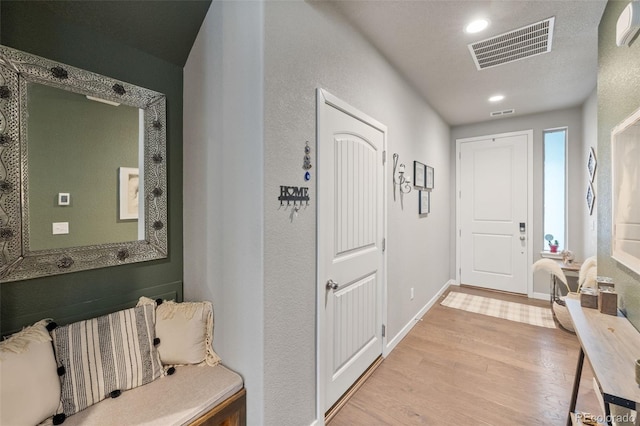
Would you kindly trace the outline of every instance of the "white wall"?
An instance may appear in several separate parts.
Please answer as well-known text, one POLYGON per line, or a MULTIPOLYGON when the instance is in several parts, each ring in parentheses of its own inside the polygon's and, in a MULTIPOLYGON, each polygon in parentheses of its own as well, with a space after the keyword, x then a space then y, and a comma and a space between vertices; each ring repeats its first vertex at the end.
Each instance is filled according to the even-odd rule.
POLYGON ((316 235, 316 208, 324 208, 316 205, 316 88, 321 87, 388 126, 388 312, 388 335, 390 341, 408 324, 413 324, 416 315, 451 277, 449 266, 449 237, 451 230, 449 127, 398 74, 388 62, 327 3, 293 1, 289 2, 266 2, 265 7, 265 173, 264 191, 265 247, 264 278, 265 316, 265 425, 308 425, 315 419, 316 235), (410 170, 414 159, 435 167, 435 188, 432 195, 432 213, 426 218, 418 217, 418 192, 414 190, 404 198, 404 210, 392 199, 391 156, 395 151, 410 170), (311 205, 291 221, 289 210, 280 209, 277 199, 280 185, 310 186, 311 205), (312 145, 313 180, 304 183, 302 164, 306 140, 312 145), (410 287, 415 287, 415 299, 410 301, 410 287))
POLYGON ((184 69, 184 300, 211 300, 215 310, 215 330, 214 347, 227 366, 242 374, 247 391, 247 413, 249 424, 256 425, 264 424, 263 374, 264 370, 263 213, 263 82, 263 34, 264 8, 262 2, 222 2, 214 1, 201 28, 184 69))
MULTIPOLYGON (((395 151, 410 170, 414 159, 435 167, 435 188, 432 194, 432 213, 424 219, 418 216, 418 194, 416 189, 404 197, 404 209, 392 199, 393 187, 388 178, 388 338, 390 343, 413 323, 415 317, 455 273, 455 139, 527 129, 534 129, 534 235, 542 234, 542 129, 569 126, 570 212, 569 243, 579 256, 587 255, 593 241, 583 241, 585 147, 591 139, 581 137, 591 130, 585 119, 594 115, 591 99, 584 107, 457 127, 450 133, 448 125, 426 104, 383 57, 328 4, 323 2, 213 2, 184 69, 184 291, 186 300, 212 299, 216 310, 215 346, 226 364, 243 374, 248 392, 248 423, 258 425, 305 425, 315 421, 316 311, 316 207, 315 172, 309 183, 303 181, 302 159, 305 140, 310 142, 314 167, 316 126, 315 91, 320 86, 389 127, 387 174, 391 177, 392 155, 395 151), (311 206, 292 219, 278 204, 279 185, 310 186, 311 206), (410 288, 415 287, 415 299, 410 301, 410 288)), ((535 285, 535 292, 547 292, 548 278, 535 285)), ((542 242, 534 243, 536 252, 542 250, 542 242)))
MULTIPOLYGON (((583 195, 583 203, 585 203, 586 192, 586 188, 589 176, 586 166, 591 148, 597 152, 598 139, 597 114, 597 90, 594 89, 593 93, 589 97, 584 104, 582 108, 583 132, 583 141, 581 159, 583 163, 581 181, 584 187, 582 191, 583 195)), ((591 216, 586 208, 582 210, 583 214, 583 243, 582 252, 583 258, 589 257, 597 254, 597 198, 591 216)), ((595 191, 597 187, 597 172, 593 185, 595 191)))
MULTIPOLYGON (((578 260, 584 259, 583 239, 585 202, 584 198, 586 189, 583 173, 587 163, 583 155, 583 114, 581 106, 573 108, 523 116, 498 119, 480 123, 453 127, 451 131, 451 147, 452 169, 450 179, 455 182, 455 143, 457 139, 533 129, 534 146, 533 151, 533 192, 533 237, 534 262, 540 258, 539 253, 544 249, 542 208, 543 202, 543 130, 568 126, 568 193, 568 209, 567 213, 568 235, 568 249, 574 251, 578 260)), ((534 276, 534 293, 549 294, 549 277, 541 273, 534 276)), ((451 231, 451 274, 455 273, 455 229, 451 231)), ((455 214, 455 197, 452 201, 452 213, 455 214)), ((451 190, 455 190, 454 184, 451 190)))

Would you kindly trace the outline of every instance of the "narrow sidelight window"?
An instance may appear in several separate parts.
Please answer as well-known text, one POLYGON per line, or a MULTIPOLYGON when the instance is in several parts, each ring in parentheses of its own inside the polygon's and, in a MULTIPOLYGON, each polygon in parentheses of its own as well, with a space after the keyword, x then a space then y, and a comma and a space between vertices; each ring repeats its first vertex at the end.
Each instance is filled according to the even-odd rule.
POLYGON ((543 189, 544 193, 543 208, 543 242, 545 251, 554 251, 551 246, 556 244, 558 252, 566 248, 566 155, 567 128, 545 130, 543 134, 544 154, 543 189))

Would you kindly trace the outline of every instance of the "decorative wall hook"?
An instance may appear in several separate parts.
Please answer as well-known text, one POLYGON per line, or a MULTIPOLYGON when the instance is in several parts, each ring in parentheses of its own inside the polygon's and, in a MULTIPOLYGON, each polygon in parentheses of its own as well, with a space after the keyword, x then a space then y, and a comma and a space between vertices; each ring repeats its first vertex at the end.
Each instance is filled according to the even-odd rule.
POLYGON ((311 153, 311 149, 307 140, 306 144, 304 149, 305 153, 303 161, 303 165, 302 168, 306 171, 304 175, 304 180, 308 182, 311 178, 311 174, 309 170, 312 168, 310 153, 311 153))
POLYGON ((280 195, 277 199, 280 201, 280 205, 283 206, 285 201, 287 206, 291 205, 293 203, 294 206, 301 206, 303 202, 308 206, 310 199, 308 193, 308 188, 306 187, 284 186, 280 186, 280 195))
POLYGON ((306 141, 304 158, 303 167, 304 170, 308 170, 312 168, 311 161, 310 152, 311 154, 311 149, 308 141, 306 141))
POLYGON ((409 193, 411 190, 411 178, 408 176, 405 177, 405 165, 401 163, 398 167, 399 156, 396 152, 393 155, 393 172, 392 179, 393 177, 394 199, 395 202, 396 198, 396 186, 398 186, 401 195, 405 193, 409 193))

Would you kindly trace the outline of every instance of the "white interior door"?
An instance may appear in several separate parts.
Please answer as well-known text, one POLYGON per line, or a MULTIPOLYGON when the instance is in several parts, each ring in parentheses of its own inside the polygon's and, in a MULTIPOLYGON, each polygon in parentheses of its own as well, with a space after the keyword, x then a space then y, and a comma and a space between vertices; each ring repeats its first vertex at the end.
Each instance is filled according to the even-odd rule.
POLYGON ((531 133, 525 132, 458 141, 459 193, 458 213, 459 223, 459 235, 460 283, 509 292, 529 294, 530 251, 529 236, 531 223, 529 216, 530 166, 529 162, 531 133))
POLYGON ((319 351, 318 362, 322 364, 319 380, 324 386, 322 409, 323 415, 382 353, 382 319, 384 268, 382 243, 384 236, 384 213, 383 156, 386 128, 325 92, 318 90, 318 293, 319 337, 319 351))

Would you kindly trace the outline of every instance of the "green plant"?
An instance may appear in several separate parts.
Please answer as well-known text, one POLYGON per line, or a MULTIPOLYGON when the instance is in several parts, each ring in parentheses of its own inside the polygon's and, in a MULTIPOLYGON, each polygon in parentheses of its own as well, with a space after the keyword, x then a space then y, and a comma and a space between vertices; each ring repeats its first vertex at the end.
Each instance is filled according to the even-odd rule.
MULTIPOLYGON (((555 244, 553 244, 552 245, 552 240, 554 240, 554 236, 551 234, 546 234, 544 237, 545 239, 548 243, 550 247, 555 244)), ((558 244, 556 239, 555 242, 556 247, 558 244)))
POLYGON ((544 239, 549 243, 549 247, 555 246, 558 247, 558 240, 555 240, 551 234, 548 234, 544 236, 544 239), (553 242, 553 243, 551 242, 552 240, 553 242))

